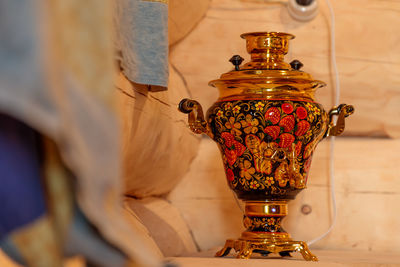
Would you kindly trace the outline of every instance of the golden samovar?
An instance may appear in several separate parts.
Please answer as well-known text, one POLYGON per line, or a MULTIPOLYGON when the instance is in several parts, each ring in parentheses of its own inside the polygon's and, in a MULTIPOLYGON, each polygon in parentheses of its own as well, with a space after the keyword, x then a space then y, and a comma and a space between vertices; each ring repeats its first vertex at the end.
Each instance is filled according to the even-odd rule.
POLYGON ((265 255, 278 252, 281 256, 287 256, 290 252, 299 251, 306 260, 317 260, 303 241, 293 241, 288 233, 281 227, 281 221, 287 214, 287 202, 295 197, 306 185, 310 168, 313 152, 317 144, 325 137, 340 135, 344 130, 345 118, 354 112, 353 106, 342 104, 326 113, 321 104, 315 102, 314 96, 316 89, 325 86, 324 82, 313 79, 310 74, 299 70, 303 65, 296 59, 289 64, 284 61, 284 56, 288 51, 289 40, 295 38, 291 34, 276 32, 255 32, 240 35, 246 40, 247 51, 251 54, 251 61, 241 66, 243 58, 234 55, 230 60, 236 68, 222 75, 219 79, 212 81, 208 84, 219 89, 220 95, 217 101, 208 110, 205 121, 200 103, 193 100, 185 99, 180 102, 179 107, 180 112, 188 113, 190 129, 196 133, 204 133, 211 137, 218 145, 222 155, 226 175, 229 186, 245 204, 244 224, 246 229, 238 240, 227 240, 223 249, 217 252, 216 256, 226 256, 233 247, 238 253, 237 258, 248 258, 254 253, 265 255), (333 117, 338 116, 335 124, 333 117))

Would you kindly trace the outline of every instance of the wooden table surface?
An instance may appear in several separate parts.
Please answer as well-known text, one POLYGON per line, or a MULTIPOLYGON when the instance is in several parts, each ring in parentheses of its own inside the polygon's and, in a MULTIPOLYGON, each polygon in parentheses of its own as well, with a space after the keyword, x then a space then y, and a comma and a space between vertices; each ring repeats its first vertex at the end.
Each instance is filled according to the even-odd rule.
MULTIPOLYGON (((240 267, 277 266, 287 267, 294 266, 299 267, 308 266, 341 267, 383 267, 400 266, 400 255, 392 253, 368 251, 349 251, 327 250, 317 250, 313 249, 312 252, 319 257, 319 262, 310 262, 304 261, 299 253, 293 253, 291 258, 283 258, 275 256, 269 256, 265 258, 260 257, 247 260, 238 259, 234 258, 232 253, 228 256, 224 258, 217 258, 212 256, 219 249, 213 249, 208 251, 194 254, 183 257, 170 257, 165 260, 174 263, 180 267, 230 267, 236 266, 240 267)), ((0 250, 0 267, 20 267, 10 261, 0 250)), ((78 258, 65 261, 65 267, 83 267, 84 265, 82 260, 78 258)))
POLYGON ((212 256, 217 249, 216 249, 205 252, 199 253, 185 257, 174 257, 168 258, 168 260, 182 267, 195 267, 199 266, 227 267, 236 266, 240 267, 277 266, 294 266, 298 267, 305 266, 315 266, 338 267, 343 266, 354 267, 369 266, 367 267, 400 266, 400 255, 391 253, 368 251, 354 251, 312 250, 313 253, 318 256, 319 260, 318 262, 310 262, 304 261, 299 253, 292 253, 293 257, 289 258, 283 258, 275 256, 261 257, 245 260, 234 258, 232 252, 228 257, 222 258, 216 258, 212 256))

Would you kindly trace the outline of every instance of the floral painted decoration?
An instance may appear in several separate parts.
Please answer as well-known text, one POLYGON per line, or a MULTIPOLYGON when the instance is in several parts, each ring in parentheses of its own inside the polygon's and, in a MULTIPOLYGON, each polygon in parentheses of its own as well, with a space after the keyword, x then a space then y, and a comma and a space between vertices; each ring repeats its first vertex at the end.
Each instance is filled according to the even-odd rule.
POLYGON ((274 195, 285 195, 288 191, 304 188, 309 170, 310 160, 312 153, 317 141, 321 139, 326 119, 326 114, 318 103, 302 101, 262 100, 238 100, 236 101, 219 101, 210 109, 209 116, 210 125, 215 139, 218 143, 223 154, 225 168, 228 181, 232 189, 239 191, 258 191, 274 195))

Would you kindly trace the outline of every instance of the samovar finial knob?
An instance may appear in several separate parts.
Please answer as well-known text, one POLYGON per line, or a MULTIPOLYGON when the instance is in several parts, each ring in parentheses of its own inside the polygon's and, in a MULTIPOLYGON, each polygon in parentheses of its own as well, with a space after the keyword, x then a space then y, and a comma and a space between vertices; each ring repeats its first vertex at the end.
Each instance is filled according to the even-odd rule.
POLYGON ((235 55, 231 57, 229 61, 235 66, 235 70, 238 71, 239 69, 240 64, 243 62, 244 58, 243 58, 239 55, 235 55))
POLYGON ((296 59, 290 62, 290 66, 295 70, 299 70, 304 66, 303 63, 302 63, 298 60, 296 59))

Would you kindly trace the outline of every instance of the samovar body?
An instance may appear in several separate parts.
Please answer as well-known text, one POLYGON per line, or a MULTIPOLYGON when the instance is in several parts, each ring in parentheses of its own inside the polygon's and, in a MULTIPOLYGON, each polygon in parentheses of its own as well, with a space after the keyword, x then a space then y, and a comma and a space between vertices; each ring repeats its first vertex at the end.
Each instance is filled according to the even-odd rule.
POLYGON ((237 258, 249 258, 253 252, 265 255, 272 253, 280 253, 283 257, 294 251, 300 251, 306 260, 318 260, 309 251, 305 242, 292 240, 290 236, 281 226, 281 221, 287 214, 287 202, 292 199, 306 186, 313 153, 316 146, 324 137, 341 134, 344 129, 344 118, 353 113, 353 106, 343 104, 333 108, 328 114, 321 105, 314 101, 315 90, 326 85, 322 82, 314 79, 307 73, 300 70, 302 64, 297 59, 288 64, 283 61, 283 57, 288 51, 288 43, 294 36, 286 33, 270 32, 257 32, 240 35, 246 40, 247 51, 251 54, 251 61, 241 66, 243 59, 239 56, 233 56, 230 61, 235 65, 235 69, 220 76, 220 78, 209 83, 220 91, 220 98, 208 109, 206 119, 199 103, 193 100, 183 99, 179 106, 179 110, 189 115, 189 127, 196 133, 206 133, 217 143, 222 155, 227 181, 230 187, 245 204, 244 224, 246 229, 238 240, 227 240, 223 249, 216 256, 226 256, 233 247, 238 253, 237 258), (336 114, 337 118, 336 124, 332 119, 336 114))

